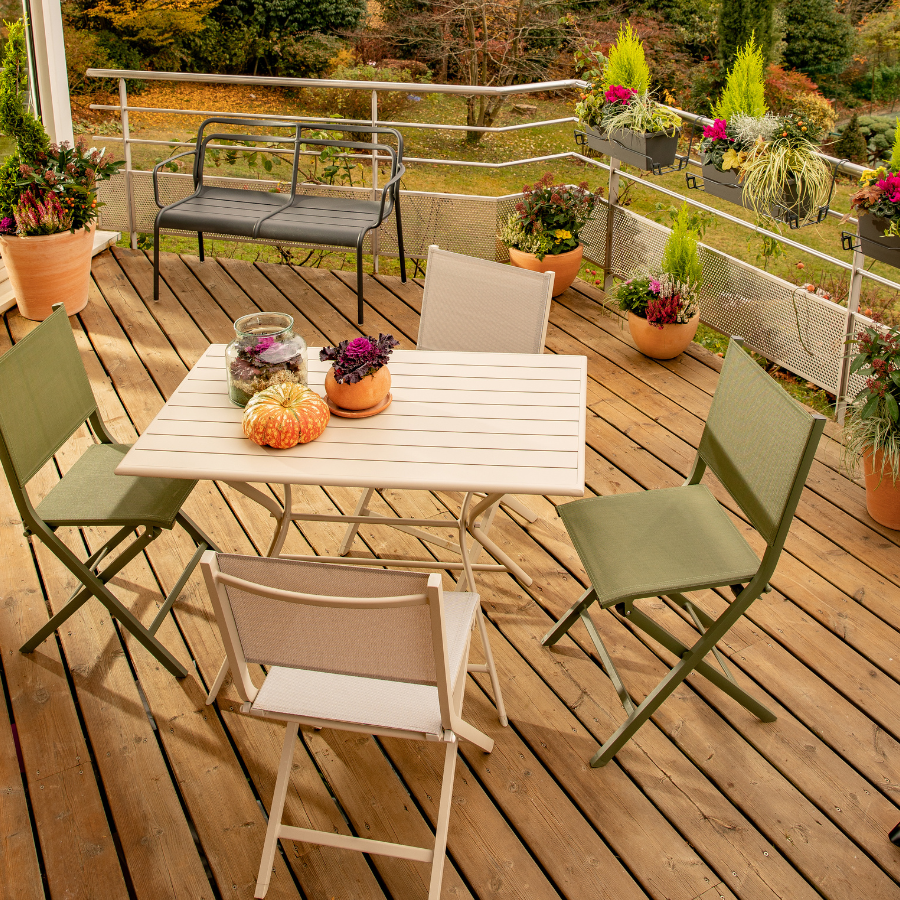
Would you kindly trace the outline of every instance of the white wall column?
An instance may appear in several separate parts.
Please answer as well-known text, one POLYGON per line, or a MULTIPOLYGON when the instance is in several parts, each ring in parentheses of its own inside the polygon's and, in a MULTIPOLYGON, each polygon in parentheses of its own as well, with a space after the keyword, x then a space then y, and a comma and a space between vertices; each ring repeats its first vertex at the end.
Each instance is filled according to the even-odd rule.
POLYGON ((66 141, 74 144, 71 110, 69 95, 60 0, 30 0, 29 8, 34 51, 34 65, 39 94, 42 121, 52 141, 59 143, 66 141))

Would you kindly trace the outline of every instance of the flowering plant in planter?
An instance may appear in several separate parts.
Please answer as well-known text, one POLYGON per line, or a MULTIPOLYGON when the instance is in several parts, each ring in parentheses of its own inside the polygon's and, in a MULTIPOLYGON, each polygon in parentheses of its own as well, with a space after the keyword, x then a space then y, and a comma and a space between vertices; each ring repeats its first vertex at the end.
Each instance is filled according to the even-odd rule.
POLYGON ((885 328, 878 322, 861 329, 851 341, 857 351, 851 362, 850 373, 866 377, 865 385, 848 409, 843 435, 845 457, 854 469, 862 462, 866 478, 867 506, 872 517, 891 528, 900 529, 900 331, 897 327, 885 328))
POLYGON ((320 352, 320 361, 332 361, 332 371, 335 381, 340 384, 356 384, 367 376, 374 374, 388 363, 393 348, 399 346, 399 342, 390 335, 379 334, 378 339, 371 337, 359 337, 349 341, 342 341, 335 347, 325 347, 320 352))
POLYGON ((695 316, 699 308, 695 286, 677 281, 665 273, 658 273, 654 275, 640 275, 622 283, 617 289, 616 296, 621 309, 645 319, 653 327, 661 330, 666 324, 686 324, 695 316))
POLYGON ((900 131, 895 142, 896 165, 892 157, 890 167, 881 167, 875 170, 866 170, 860 177, 860 188, 851 199, 851 207, 861 214, 869 214, 874 218, 883 220, 885 227, 882 233, 887 237, 900 237, 900 131))
POLYGON ((595 195, 590 192, 586 182, 576 185, 553 184, 553 173, 547 173, 533 185, 524 185, 522 199, 515 207, 499 237, 505 246, 535 255, 539 261, 547 255, 557 255, 571 251, 579 247, 579 234, 589 219, 596 201, 595 195))

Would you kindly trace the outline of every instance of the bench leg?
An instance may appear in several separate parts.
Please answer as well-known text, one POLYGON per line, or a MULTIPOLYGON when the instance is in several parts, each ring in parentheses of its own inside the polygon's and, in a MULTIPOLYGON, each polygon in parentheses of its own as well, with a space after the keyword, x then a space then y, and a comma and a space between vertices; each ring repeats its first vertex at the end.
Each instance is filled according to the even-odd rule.
POLYGON ((407 280, 405 254, 404 248, 399 199, 399 191, 395 186, 395 206, 394 208, 396 220, 398 246, 401 275, 401 282, 406 284, 407 280))
POLYGON ((198 236, 199 258, 200 262, 205 261, 204 244, 203 233, 198 231, 198 236))
POLYGON ((357 244, 357 289, 358 311, 358 324, 362 326, 364 317, 363 300, 363 267, 362 244, 364 235, 361 235, 357 244))

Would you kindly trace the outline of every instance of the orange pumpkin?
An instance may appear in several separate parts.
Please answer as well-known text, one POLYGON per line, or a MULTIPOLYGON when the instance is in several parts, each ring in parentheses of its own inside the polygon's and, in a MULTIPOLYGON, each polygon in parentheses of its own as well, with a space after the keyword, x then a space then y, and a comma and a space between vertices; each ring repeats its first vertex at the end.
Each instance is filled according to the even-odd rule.
POLYGON ((306 386, 292 383, 281 383, 259 392, 252 397, 245 407, 242 423, 244 435, 261 446, 267 445, 280 449, 287 449, 316 439, 323 433, 330 417, 329 408, 320 396, 306 386))

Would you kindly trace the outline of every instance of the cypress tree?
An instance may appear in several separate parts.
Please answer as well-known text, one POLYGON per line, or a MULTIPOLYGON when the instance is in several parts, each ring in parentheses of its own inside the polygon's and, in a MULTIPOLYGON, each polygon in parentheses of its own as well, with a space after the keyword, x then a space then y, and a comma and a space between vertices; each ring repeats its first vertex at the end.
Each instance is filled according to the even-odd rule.
POLYGON ((785 0, 782 7, 785 48, 783 56, 785 68, 793 68, 808 74, 840 73, 850 61, 853 49, 854 29, 848 17, 839 12, 833 0, 785 0))
POLYGON ((774 0, 722 0, 719 15, 719 58, 724 68, 730 69, 733 65, 738 49, 746 45, 754 33, 757 45, 762 49, 764 59, 769 60, 774 39, 773 24, 774 0))
POLYGON ((832 150, 833 155, 841 159, 847 159, 851 162, 866 166, 868 159, 868 150, 865 138, 860 130, 858 122, 858 114, 854 113, 832 150))

